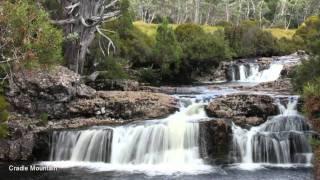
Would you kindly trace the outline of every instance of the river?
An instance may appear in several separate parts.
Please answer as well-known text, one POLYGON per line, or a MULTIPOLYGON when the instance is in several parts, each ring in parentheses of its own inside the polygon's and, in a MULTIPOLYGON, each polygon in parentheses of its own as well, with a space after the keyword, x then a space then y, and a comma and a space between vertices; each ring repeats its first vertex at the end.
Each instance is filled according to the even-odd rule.
MULTIPOLYGON (((297 110, 298 96, 286 95, 288 104, 281 104, 278 100, 279 94, 273 95, 279 109, 279 115, 272 117, 264 124, 250 129, 244 129, 233 124, 232 129, 233 133, 233 154, 229 156, 234 160, 232 164, 209 164, 202 159, 199 152, 199 122, 209 119, 204 110, 204 106, 217 97, 240 92, 230 87, 227 83, 219 85, 219 89, 212 89, 208 86, 188 87, 191 94, 174 94, 180 103, 180 110, 164 119, 144 120, 135 122, 127 125, 114 127, 114 126, 93 127, 83 130, 61 131, 53 132, 52 137, 50 160, 45 162, 37 162, 32 164, 59 168, 57 172, 30 173, 9 174, 7 164, 0 165, 0 173, 10 175, 16 179, 131 179, 220 179, 224 180, 231 179, 270 179, 289 180, 312 179, 312 151, 309 140, 310 127, 304 118, 297 110)), ((273 81, 278 79, 284 64, 292 59, 288 58, 283 61, 274 61, 267 70, 259 71, 257 64, 251 64, 247 66, 241 65, 233 70, 233 84, 239 83, 250 86, 263 82, 273 81)))

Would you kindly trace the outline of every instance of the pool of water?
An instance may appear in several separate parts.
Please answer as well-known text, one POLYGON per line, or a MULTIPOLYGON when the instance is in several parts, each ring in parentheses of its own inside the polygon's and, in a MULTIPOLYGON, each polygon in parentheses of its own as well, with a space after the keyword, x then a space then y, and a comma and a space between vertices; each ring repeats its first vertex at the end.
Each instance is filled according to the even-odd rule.
MULTIPOLYGON (((212 167, 212 170, 204 172, 194 173, 170 173, 170 175, 165 175, 150 173, 146 172, 139 172, 134 170, 126 171, 127 170, 120 171, 97 169, 86 167, 70 167, 58 168, 58 171, 48 172, 9 172, 9 164, 0 164, 0 173, 2 178, 16 180, 35 180, 33 179, 42 180, 65 180, 63 179, 72 180, 136 180, 165 179, 202 180, 216 179, 219 180, 309 180, 313 179, 312 171, 312 167, 269 167, 267 166, 252 170, 244 170, 234 165, 222 167, 212 167)), ((155 169, 149 169, 152 173, 155 169)))

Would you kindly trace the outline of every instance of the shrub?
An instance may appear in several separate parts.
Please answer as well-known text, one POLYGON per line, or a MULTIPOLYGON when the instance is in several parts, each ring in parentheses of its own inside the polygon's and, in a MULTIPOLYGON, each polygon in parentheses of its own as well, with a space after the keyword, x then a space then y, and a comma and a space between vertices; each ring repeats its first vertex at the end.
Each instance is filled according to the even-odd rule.
POLYGON ((265 56, 269 56, 277 54, 277 41, 275 37, 273 37, 271 33, 267 31, 263 31, 258 25, 256 21, 243 21, 240 25, 236 26, 234 25, 225 27, 225 35, 230 44, 231 49, 233 50, 237 57, 248 57, 265 56))
POLYGON ((115 52, 111 51, 109 58, 106 54, 108 45, 103 38, 98 38, 94 40, 93 44, 90 49, 91 53, 91 64, 87 64, 88 73, 92 73, 92 67, 101 71, 109 71, 105 77, 114 78, 122 78, 126 77, 124 67, 129 66, 133 68, 138 68, 148 66, 152 64, 150 60, 152 56, 152 48, 154 44, 154 41, 134 26, 132 20, 133 20, 132 13, 128 10, 129 4, 129 0, 121 0, 121 8, 122 14, 120 18, 114 21, 106 23, 102 27, 111 31, 105 32, 110 36, 114 43, 116 47, 115 52), (113 70, 111 66, 112 64, 116 66, 117 71, 113 70), (102 53, 101 48, 105 51, 105 55, 102 53), (116 63, 119 59, 120 63, 116 63), (105 62, 107 61, 113 61, 111 62, 105 62), (113 75, 110 73, 116 73, 113 75))
POLYGON ((278 40, 277 43, 278 54, 280 55, 284 55, 291 54, 295 52, 297 52, 297 50, 301 49, 303 42, 304 41, 298 38, 292 39, 282 38, 278 40))
POLYGON ((5 44, 6 46, 0 50, 0 54, 3 54, 7 58, 16 58, 16 55, 22 63, 27 66, 40 64, 47 65, 58 63, 62 60, 62 56, 61 45, 63 37, 62 32, 53 27, 50 23, 48 15, 43 9, 39 8, 34 1, 28 0, 19 0, 12 3, 9 1, 5 2, 3 6, 2 16, 0 19, 0 44, 5 44))
POLYGON ((140 82, 144 82, 148 83, 152 85, 160 85, 161 81, 161 75, 159 71, 160 70, 158 70, 151 68, 142 68, 138 70, 138 77, 140 82))
POLYGON ((311 16, 299 27, 294 36, 294 38, 299 38, 303 39, 305 44, 305 48, 307 51, 317 53, 318 49, 320 46, 320 16, 311 16))
POLYGON ((186 72, 180 75, 188 79, 192 79, 192 73, 196 74, 203 73, 210 69, 214 68, 216 66, 222 61, 231 59, 232 55, 227 42, 225 40, 223 31, 216 31, 213 33, 205 33, 203 29, 200 26, 192 24, 183 24, 185 25, 180 25, 176 28, 175 32, 177 39, 181 46, 183 51, 182 59, 181 72, 186 72))
POLYGON ((314 80, 314 81, 306 83, 304 86, 303 92, 303 96, 306 98, 313 97, 320 97, 320 77, 319 77, 314 80))
POLYGON ((296 91, 301 92, 303 92, 303 89, 306 84, 311 82, 315 81, 317 77, 320 77, 320 58, 318 57, 314 57, 309 60, 305 61, 299 66, 297 67, 292 75, 292 82, 294 87, 296 91))
POLYGON ((48 113, 41 113, 39 117, 41 121, 40 120, 40 125, 47 125, 48 123, 49 116, 48 113))
POLYGON ((98 69, 102 72, 99 78, 115 80, 120 79, 127 79, 128 77, 128 75, 125 69, 127 65, 127 61, 121 58, 110 56, 109 56, 99 65, 102 66, 98 69))
POLYGON ((198 25, 194 24, 182 24, 184 25, 179 25, 175 30, 175 34, 177 38, 177 41, 181 43, 188 42, 188 41, 192 41, 198 37, 200 36, 204 36, 205 35, 205 31, 198 25))
POLYGON ((168 23, 166 19, 158 28, 157 30, 156 41, 154 49, 154 62, 157 67, 160 68, 160 72, 162 77, 162 81, 164 81, 170 82, 173 78, 174 80, 175 74, 179 74, 179 70, 181 61, 181 55, 182 51, 181 48, 176 39, 175 33, 174 33, 173 29, 168 26, 168 23))

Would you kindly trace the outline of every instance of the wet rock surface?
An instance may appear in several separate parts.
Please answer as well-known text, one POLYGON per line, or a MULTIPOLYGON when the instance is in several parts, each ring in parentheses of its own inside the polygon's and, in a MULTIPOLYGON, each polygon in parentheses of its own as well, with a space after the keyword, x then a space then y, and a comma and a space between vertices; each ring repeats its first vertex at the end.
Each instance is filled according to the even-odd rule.
POLYGON ((230 146, 232 145, 232 134, 231 121, 222 119, 212 119, 206 121, 200 122, 199 129, 200 132, 199 139, 200 154, 202 158, 206 161, 211 164, 221 164, 228 163, 229 159, 228 155, 229 153, 230 146))
POLYGON ((266 95, 252 94, 234 94, 214 99, 206 108, 206 112, 210 117, 221 118, 227 118, 232 120, 237 125, 242 127, 251 126, 257 126, 265 122, 269 116, 277 115, 279 112, 277 105, 274 103, 274 99, 270 96, 266 95))

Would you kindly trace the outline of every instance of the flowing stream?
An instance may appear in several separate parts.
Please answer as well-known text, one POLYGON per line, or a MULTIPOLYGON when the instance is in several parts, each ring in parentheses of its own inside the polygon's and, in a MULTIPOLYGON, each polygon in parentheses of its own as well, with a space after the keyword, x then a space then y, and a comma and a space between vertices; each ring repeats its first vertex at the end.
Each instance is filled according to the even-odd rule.
MULTIPOLYGON (((297 112, 298 96, 287 96, 288 103, 281 103, 278 98, 274 97, 280 111, 279 115, 272 117, 262 125, 248 129, 244 129, 233 124, 232 128, 233 134, 233 144, 230 150, 230 158, 235 162, 225 169, 217 165, 208 164, 200 157, 199 136, 199 122, 208 118, 204 110, 205 106, 216 97, 238 92, 234 90, 222 87, 218 90, 211 90, 205 87, 197 89, 199 93, 190 95, 174 95, 180 100, 180 110, 166 118, 136 122, 127 125, 114 127, 93 127, 84 130, 64 131, 57 131, 52 133, 50 161, 40 163, 41 165, 54 166, 60 168, 82 168, 91 169, 88 174, 96 172, 127 172, 124 174, 145 174, 149 176, 196 175, 210 175, 210 179, 218 176, 222 179, 235 178, 231 175, 228 177, 228 173, 241 170, 248 170, 253 171, 253 177, 264 176, 258 172, 265 171, 264 167, 302 167, 301 174, 297 171, 288 176, 298 177, 306 172, 302 168, 311 166, 312 150, 308 140, 310 128, 303 116, 297 112)), ((259 71, 259 67, 254 63, 246 66, 242 65, 238 66, 240 80, 233 79, 237 81, 248 82, 263 82, 275 80, 279 78, 284 65, 277 63, 271 64, 269 69, 259 71)), ((282 170, 284 174, 291 170, 282 170)), ((247 175, 243 175, 244 180, 247 175)))

